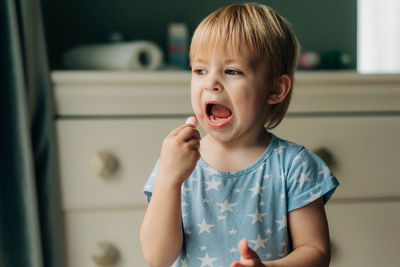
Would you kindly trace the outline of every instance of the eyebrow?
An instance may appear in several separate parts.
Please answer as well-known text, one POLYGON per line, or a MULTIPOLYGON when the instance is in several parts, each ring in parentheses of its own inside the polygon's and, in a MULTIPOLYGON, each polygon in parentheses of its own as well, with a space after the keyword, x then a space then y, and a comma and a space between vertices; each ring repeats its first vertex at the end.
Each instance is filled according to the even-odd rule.
MULTIPOLYGON (((232 57, 233 58, 227 58, 224 60, 224 64, 231 64, 233 63, 238 64, 243 67, 247 69, 247 68, 251 67, 251 63, 250 65, 248 62, 240 60, 236 58, 232 57)), ((209 64, 209 60, 207 58, 201 57, 196 58, 196 57, 191 61, 190 66, 191 69, 193 65, 194 64, 205 64, 205 65, 209 64)))
POLYGON ((241 64, 241 61, 240 60, 236 60, 233 58, 229 58, 225 60, 225 64, 233 63, 237 63, 241 64))
MULTIPOLYGON (((229 58, 224 61, 225 64, 234 63, 240 63, 240 61, 233 58, 229 58)), ((204 64, 208 63, 208 60, 201 58, 195 58, 191 61, 201 63, 206 63, 204 64)))
POLYGON ((192 60, 192 64, 194 62, 204 64, 208 63, 208 60, 206 60, 202 58, 195 58, 192 60))

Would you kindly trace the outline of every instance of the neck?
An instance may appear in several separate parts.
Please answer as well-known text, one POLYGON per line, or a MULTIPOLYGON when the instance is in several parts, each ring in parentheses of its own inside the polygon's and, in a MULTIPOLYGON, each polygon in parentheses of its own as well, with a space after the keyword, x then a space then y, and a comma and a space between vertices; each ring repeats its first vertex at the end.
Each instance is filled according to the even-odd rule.
POLYGON ((257 160, 262 155, 269 144, 271 137, 269 133, 263 130, 263 132, 257 138, 251 139, 247 139, 247 142, 243 140, 232 142, 221 142, 208 135, 203 138, 201 142, 200 151, 202 159, 212 168, 222 171, 235 171, 246 168, 257 160))
POLYGON ((238 139, 225 142, 214 138, 210 135, 207 135, 203 138, 205 143, 211 146, 216 147, 221 150, 229 151, 244 150, 248 150, 258 148, 267 148, 270 138, 270 134, 264 129, 259 132, 252 135, 254 136, 248 136, 245 138, 238 139))

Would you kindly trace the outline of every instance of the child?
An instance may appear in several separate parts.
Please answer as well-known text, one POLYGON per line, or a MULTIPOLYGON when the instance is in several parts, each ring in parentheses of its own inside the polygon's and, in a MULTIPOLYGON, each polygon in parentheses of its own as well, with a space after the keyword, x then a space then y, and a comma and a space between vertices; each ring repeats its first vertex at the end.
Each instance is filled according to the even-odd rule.
POLYGON ((190 51, 192 73, 191 88, 191 100, 193 109, 198 120, 207 134, 202 139, 194 125, 182 125, 171 132, 164 140, 159 160, 144 188, 149 204, 141 229, 141 243, 145 258, 150 266, 169 266, 175 262, 176 266, 328 266, 330 259, 329 233, 324 206, 337 187, 338 181, 318 157, 302 146, 281 139, 267 131, 279 124, 288 109, 298 52, 298 44, 293 32, 286 20, 265 5, 251 4, 233 4, 216 10, 201 22, 193 36, 190 51))

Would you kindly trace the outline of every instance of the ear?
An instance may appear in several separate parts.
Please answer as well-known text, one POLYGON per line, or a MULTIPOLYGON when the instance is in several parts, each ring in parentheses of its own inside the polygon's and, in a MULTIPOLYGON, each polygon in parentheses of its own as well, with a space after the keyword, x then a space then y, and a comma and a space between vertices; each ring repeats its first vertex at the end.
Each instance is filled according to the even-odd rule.
POLYGON ((270 104, 276 104, 282 102, 290 91, 292 86, 292 81, 288 74, 283 74, 274 82, 272 90, 267 99, 267 103, 270 104))

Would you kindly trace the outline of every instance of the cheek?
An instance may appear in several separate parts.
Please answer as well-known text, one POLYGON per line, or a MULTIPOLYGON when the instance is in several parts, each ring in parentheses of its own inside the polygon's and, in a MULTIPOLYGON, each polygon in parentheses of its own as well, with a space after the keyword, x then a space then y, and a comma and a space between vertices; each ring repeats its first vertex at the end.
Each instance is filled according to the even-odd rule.
POLYGON ((264 112, 267 107, 267 104, 265 100, 263 100, 263 96, 259 95, 248 94, 246 95, 242 95, 238 96, 235 100, 236 112, 239 113, 235 115, 239 116, 242 120, 247 120, 251 121, 253 117, 255 119, 260 116, 258 115, 264 112))
POLYGON ((199 119, 203 114, 201 106, 201 98, 199 93, 198 92, 198 91, 192 89, 191 92, 191 102, 192 108, 195 114, 198 118, 199 119))

